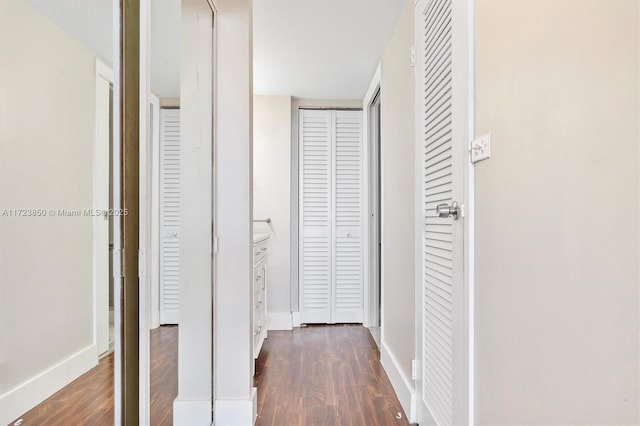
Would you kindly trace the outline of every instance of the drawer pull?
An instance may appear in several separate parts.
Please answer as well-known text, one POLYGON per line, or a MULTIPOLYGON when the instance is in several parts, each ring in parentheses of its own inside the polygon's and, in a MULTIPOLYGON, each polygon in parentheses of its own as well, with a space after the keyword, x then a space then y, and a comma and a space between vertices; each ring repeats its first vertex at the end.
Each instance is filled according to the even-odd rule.
POLYGON ((262 327, 263 326, 259 326, 255 329, 254 333, 255 335, 259 335, 261 333, 262 327))

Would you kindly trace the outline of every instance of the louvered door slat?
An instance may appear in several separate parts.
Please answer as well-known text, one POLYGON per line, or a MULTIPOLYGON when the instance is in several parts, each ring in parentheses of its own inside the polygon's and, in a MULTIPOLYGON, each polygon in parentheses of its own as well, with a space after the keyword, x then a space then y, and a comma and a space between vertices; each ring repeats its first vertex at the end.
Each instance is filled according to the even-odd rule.
POLYGON ((180 111, 176 109, 161 109, 160 157, 160 263, 160 324, 177 324, 179 311, 179 289, 180 267, 179 259, 180 241, 178 230, 180 219, 179 211, 180 207, 180 111))
POLYGON ((362 111, 334 111, 335 134, 334 132, 335 182, 334 202, 335 206, 335 246, 334 289, 335 299, 333 315, 333 322, 362 322, 363 296, 362 225, 362 199, 361 195, 362 173, 362 143, 361 139, 362 111))
POLYGON ((452 139, 452 35, 451 0, 435 0, 430 3, 424 18, 424 37, 425 75, 423 87, 424 104, 423 121, 424 125, 423 192, 423 215, 424 219, 423 248, 423 349, 422 393, 423 401, 438 424, 448 425, 453 423, 453 309, 454 261, 452 249, 453 233, 452 223, 437 217, 435 208, 438 203, 452 203, 453 188, 452 159, 453 148, 452 139))
POLYGON ((330 261, 331 245, 331 117, 328 111, 317 111, 305 110, 300 112, 300 136, 299 140, 300 152, 300 217, 301 228, 300 233, 300 274, 299 278, 300 288, 300 308, 303 322, 316 323, 330 323, 331 301, 331 265, 330 261))
POLYGON ((302 110, 300 114, 299 161, 300 172, 299 193, 301 231, 299 247, 300 253, 300 296, 301 322, 310 323, 361 322, 363 305, 362 212, 362 158, 361 111, 302 110))

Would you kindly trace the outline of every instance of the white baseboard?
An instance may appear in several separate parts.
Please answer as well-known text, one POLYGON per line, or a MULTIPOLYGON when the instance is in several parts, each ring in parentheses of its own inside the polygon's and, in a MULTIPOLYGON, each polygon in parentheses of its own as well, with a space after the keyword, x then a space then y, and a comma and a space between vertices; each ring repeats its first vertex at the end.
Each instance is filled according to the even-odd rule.
POLYGON ((212 423, 212 400, 188 400, 180 399, 179 395, 173 403, 173 424, 177 426, 210 426, 212 423))
POLYGON ((251 426, 254 424, 257 417, 257 388, 252 388, 250 399, 244 400, 215 400, 215 426, 251 426))
POLYGON ((409 422, 414 422, 416 417, 415 396, 415 388, 412 380, 401 373, 397 359, 384 342, 382 342, 381 349, 381 363, 386 372, 400 402, 405 412, 409 417, 409 422))
POLYGON ((22 415, 96 365, 98 361, 96 346, 92 344, 40 373, 14 388, 0 395, 0 424, 5 425, 22 415))
POLYGON ((293 327, 300 327, 301 325, 301 317, 300 312, 292 312, 292 323, 293 327))
POLYGON ((268 313, 268 330, 292 330, 293 326, 292 318, 292 314, 289 312, 275 312, 271 313, 268 313))

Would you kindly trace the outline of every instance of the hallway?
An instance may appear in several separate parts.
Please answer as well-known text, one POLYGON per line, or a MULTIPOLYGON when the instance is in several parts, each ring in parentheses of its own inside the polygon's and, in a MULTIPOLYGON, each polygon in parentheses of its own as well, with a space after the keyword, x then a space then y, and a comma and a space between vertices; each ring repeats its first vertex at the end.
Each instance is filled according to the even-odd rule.
POLYGON ((331 326, 315 325, 295 329, 291 331, 270 331, 256 364, 255 384, 258 389, 258 426, 274 425, 408 425, 407 419, 379 360, 379 352, 372 337, 367 329, 359 325, 339 325, 331 326))
MULTIPOLYGON (((20 426, 35 425, 59 426, 74 425, 111 426, 114 422, 113 353, 102 358, 99 364, 10 424, 17 424, 21 420, 20 426)), ((155 426, 168 426, 173 424, 173 401, 177 395, 178 383, 177 359, 178 353, 178 326, 162 326, 151 331, 151 424, 155 426)))
MULTIPOLYGON (((341 325, 329 326, 318 325, 298 328, 291 331, 270 331, 256 364, 255 385, 258 389, 258 417, 256 426, 333 425, 407 425, 408 421, 379 360, 379 352, 369 330, 359 325, 341 325), (395 418, 399 412, 402 418, 395 418)), ((36 425, 113 425, 113 355, 108 355, 95 367, 21 417, 21 426, 36 425)), ((173 424, 173 401, 177 394, 177 354, 178 326, 163 326, 151 331, 152 358, 151 363, 151 422, 153 426, 173 424)))

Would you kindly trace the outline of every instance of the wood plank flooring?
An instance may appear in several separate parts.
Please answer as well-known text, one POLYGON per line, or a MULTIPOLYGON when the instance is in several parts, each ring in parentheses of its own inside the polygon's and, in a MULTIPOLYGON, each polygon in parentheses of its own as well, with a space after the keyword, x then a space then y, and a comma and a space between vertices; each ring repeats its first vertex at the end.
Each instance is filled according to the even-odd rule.
POLYGON ((256 364, 255 385, 258 389, 258 419, 256 424, 260 426, 275 425, 281 426, 308 425, 360 425, 373 426, 408 425, 408 421, 379 360, 379 352, 368 330, 360 325, 336 325, 332 326, 310 326, 287 331, 270 331, 256 364))
MULTIPOLYGON (((359 325, 338 325, 334 326, 310 326, 287 331, 270 331, 256 364, 255 384, 258 388, 258 426, 272 425, 285 426, 308 425, 337 426, 341 425, 374 426, 408 425, 406 418, 379 360, 379 352, 368 330, 359 325)), ((101 359, 97 366, 22 416, 21 426, 113 425, 113 354, 101 359)), ((172 425, 172 405, 177 393, 177 353, 178 327, 164 327, 151 331, 151 425, 172 425)))
MULTIPOLYGON (((101 359, 98 365, 10 424, 22 419, 21 426, 33 425, 42 426, 97 425, 114 425, 113 366, 113 353, 101 359)), ((172 406, 178 390, 177 373, 178 326, 163 326, 151 331, 151 425, 171 425, 173 416, 172 406)))

